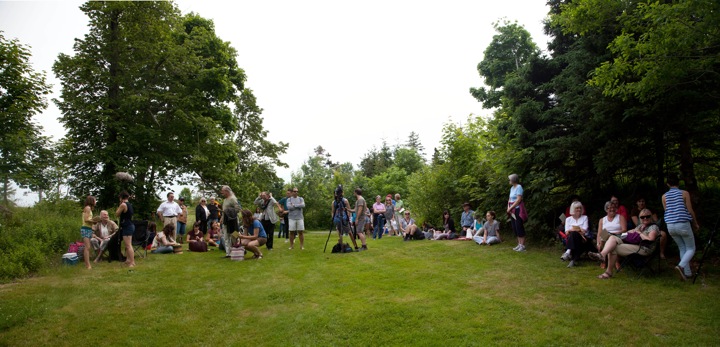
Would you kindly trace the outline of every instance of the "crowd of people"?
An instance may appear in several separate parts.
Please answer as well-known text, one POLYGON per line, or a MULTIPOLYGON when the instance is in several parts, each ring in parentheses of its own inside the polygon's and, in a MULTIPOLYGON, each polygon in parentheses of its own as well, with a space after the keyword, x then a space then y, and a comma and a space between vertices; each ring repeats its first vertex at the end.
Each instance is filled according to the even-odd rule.
MULTIPOLYGON (((669 190, 661 199, 665 213, 663 219, 646 207, 645 197, 638 197, 630 214, 614 195, 604 205, 605 214, 597 223, 597 233, 593 232, 585 207, 578 196, 571 197, 570 205, 561 217, 560 235, 565 248, 561 258, 571 268, 579 265, 583 255, 600 262, 604 272, 597 277, 605 280, 613 276, 613 270, 618 268, 618 258, 634 254, 645 256, 652 254, 659 246, 660 257, 664 259, 668 235, 678 244, 680 260, 676 267, 681 278, 686 279, 692 275, 690 263, 695 251, 693 230, 699 228, 688 193, 679 189, 679 180, 676 175, 669 175, 667 182, 669 190)), ((286 196, 278 201, 268 192, 261 192, 254 201, 255 213, 242 207, 229 186, 223 186, 220 191, 223 197, 222 205, 213 197, 208 200, 201 198, 195 209, 195 221, 190 231, 185 231, 189 213, 183 196, 176 201, 171 191, 155 212, 163 225, 157 233, 155 222, 149 222, 148 228, 153 236, 151 248, 153 253, 181 253, 185 242, 191 252, 205 252, 212 246, 225 251, 224 258, 231 258, 232 247, 242 247, 258 259, 263 259, 262 245, 269 251, 273 250, 275 226, 279 223, 278 239, 285 238, 290 250, 295 249, 295 240, 299 237, 300 249, 305 250, 303 210, 306 202, 299 196, 297 188, 287 189, 286 196)), ((367 239, 380 239, 385 235, 402 237, 404 241, 417 240, 471 240, 480 245, 492 245, 503 242, 496 212, 491 210, 485 212, 473 211, 469 202, 463 203, 458 229, 449 210, 444 210, 438 228, 425 221, 419 227, 399 194, 375 195, 375 203, 368 207, 361 188, 354 189, 355 203, 353 208, 344 196, 343 187, 338 186, 330 210, 332 220, 338 235, 338 244, 343 245, 343 237, 350 237, 354 251, 367 251, 367 239)), ((132 221, 133 209, 127 192, 121 192, 120 204, 115 213, 120 222, 119 226, 110 220, 108 212, 104 210, 94 219, 91 212, 95 205, 95 197, 88 196, 84 205, 81 235, 85 244, 84 255, 86 268, 91 268, 89 249, 97 250, 94 262, 98 262, 109 240, 120 231, 126 251, 126 264, 131 267, 135 266, 132 239, 134 228, 132 221)), ((524 191, 516 174, 508 175, 510 190, 505 212, 517 242, 513 251, 526 252, 524 224, 528 217, 523 198, 524 191)))

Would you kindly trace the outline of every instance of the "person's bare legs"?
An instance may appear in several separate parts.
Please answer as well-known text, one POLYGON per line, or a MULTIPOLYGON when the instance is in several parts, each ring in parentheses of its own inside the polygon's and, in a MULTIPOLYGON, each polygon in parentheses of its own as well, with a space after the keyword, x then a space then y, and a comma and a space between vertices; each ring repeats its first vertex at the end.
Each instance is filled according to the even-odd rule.
POLYGON ((298 231, 299 235, 300 242, 301 248, 302 249, 304 249, 304 231, 300 230, 302 231, 298 231))
POLYGON ((125 244, 126 248, 126 259, 125 263, 130 267, 134 267, 136 264, 135 265, 134 255, 134 251, 132 245, 132 235, 130 236, 123 236, 123 243, 125 244))
POLYGON ((293 249, 294 247, 294 243, 297 231, 290 231, 290 247, 288 248, 293 249))
POLYGON ((666 259, 665 252, 666 247, 667 245, 668 235, 666 231, 661 231, 661 233, 660 238, 661 236, 660 243, 660 258, 662 259, 666 259))
POLYGON ((86 237, 83 238, 84 248, 83 253, 85 265, 87 269, 92 269, 92 267, 90 263, 90 250, 91 246, 90 239, 86 237))

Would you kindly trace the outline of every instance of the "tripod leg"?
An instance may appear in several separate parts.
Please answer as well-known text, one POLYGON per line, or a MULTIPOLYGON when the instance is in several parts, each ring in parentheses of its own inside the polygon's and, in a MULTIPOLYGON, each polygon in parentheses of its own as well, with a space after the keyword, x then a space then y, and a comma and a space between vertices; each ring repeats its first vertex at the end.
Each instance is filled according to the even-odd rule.
POLYGON ((692 283, 695 284, 696 281, 708 252, 709 252, 711 246, 714 238, 717 227, 717 224, 716 226, 711 233, 709 237, 709 239, 703 251, 703 254, 698 264, 698 266, 696 271, 693 277, 693 279, 692 283))
POLYGON ((327 252, 326 251, 327 245, 329 241, 330 235, 331 235, 333 230, 334 224, 333 224, 330 229, 326 242, 323 253, 327 252))

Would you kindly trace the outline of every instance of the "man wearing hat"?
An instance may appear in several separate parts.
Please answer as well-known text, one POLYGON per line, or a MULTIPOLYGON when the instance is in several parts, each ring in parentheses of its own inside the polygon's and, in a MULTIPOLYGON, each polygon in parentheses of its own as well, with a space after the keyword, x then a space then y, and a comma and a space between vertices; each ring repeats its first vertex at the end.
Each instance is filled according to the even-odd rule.
POLYGON ((469 202, 465 202, 464 204, 463 202, 463 211, 461 215, 461 220, 462 231, 461 235, 466 235, 468 229, 472 229, 473 228, 474 220, 474 211, 470 209, 470 205, 469 202))

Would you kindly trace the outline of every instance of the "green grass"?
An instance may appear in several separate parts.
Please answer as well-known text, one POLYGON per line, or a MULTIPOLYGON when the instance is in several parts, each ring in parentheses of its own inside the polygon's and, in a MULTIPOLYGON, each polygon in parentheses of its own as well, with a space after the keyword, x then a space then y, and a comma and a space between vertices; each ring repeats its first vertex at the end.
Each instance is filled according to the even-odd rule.
POLYGON ((390 237, 368 242, 370 251, 350 254, 331 254, 332 237, 326 254, 321 253, 327 232, 309 233, 305 251, 288 249, 282 239, 262 260, 228 261, 217 251, 171 255, 150 255, 131 271, 117 263, 101 263, 88 272, 82 266, 60 267, 40 276, 0 286, 0 345, 17 346, 110 344, 115 345, 295 345, 312 346, 345 345, 459 346, 470 345, 717 345, 720 326, 719 279, 717 270, 708 265, 709 274, 697 285, 679 282, 669 265, 659 277, 635 279, 622 273, 605 282, 594 277, 603 271, 595 264, 567 270, 557 249, 535 249, 531 245, 527 253, 513 253, 511 242, 489 247, 461 241, 405 241, 390 237))

